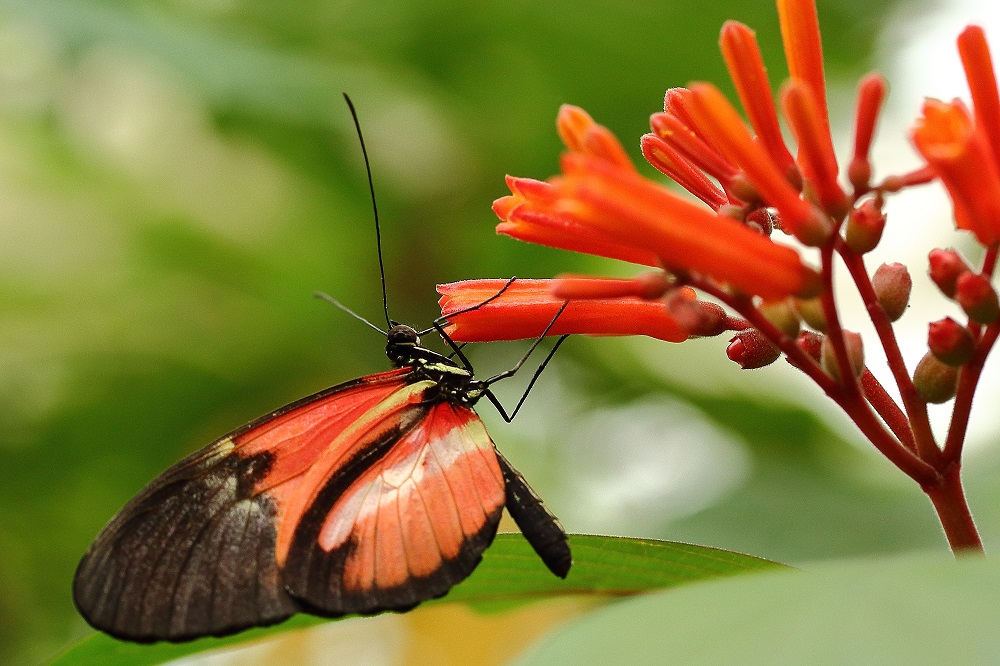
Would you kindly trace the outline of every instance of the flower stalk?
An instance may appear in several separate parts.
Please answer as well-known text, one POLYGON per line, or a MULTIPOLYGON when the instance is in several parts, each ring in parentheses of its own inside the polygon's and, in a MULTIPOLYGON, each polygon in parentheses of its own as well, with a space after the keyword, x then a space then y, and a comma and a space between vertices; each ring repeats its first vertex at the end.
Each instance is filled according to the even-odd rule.
POLYGON ((858 86, 853 149, 842 173, 833 148, 818 19, 814 0, 776 0, 789 73, 776 106, 755 32, 733 20, 722 27, 719 45, 748 121, 714 85, 702 81, 666 91, 663 111, 650 115, 651 132, 640 139, 641 153, 652 166, 701 201, 693 202, 640 173, 614 135, 579 108, 563 106, 556 125, 567 148, 559 174, 545 181, 507 177, 511 194, 494 202, 498 232, 527 241, 652 267, 654 271, 626 279, 568 276, 555 280, 515 280, 502 296, 491 299, 503 280, 475 280, 440 286, 442 309, 453 339, 467 341, 537 336, 565 301, 568 305, 548 334, 645 335, 672 342, 735 331, 725 354, 746 369, 763 368, 782 356, 842 409, 873 447, 924 490, 954 552, 983 549, 961 484, 961 458, 975 393, 987 359, 1000 335, 1000 302, 993 281, 1000 245, 1000 100, 991 56, 983 29, 970 25, 957 40, 973 102, 926 100, 909 136, 925 163, 874 182, 871 148, 889 86, 877 72, 866 75, 858 86), (931 324, 928 355, 913 372, 906 366, 896 334, 897 320, 905 321, 912 284, 908 267, 889 262, 871 274, 863 256, 877 247, 890 224, 884 202, 913 187, 937 182, 951 198, 955 228, 983 246, 983 264, 975 270, 954 250, 932 249, 928 269, 941 297, 967 312, 966 322, 943 318, 931 324), (846 329, 834 288, 836 270, 847 270, 875 333, 866 337, 846 329), (927 403, 952 401, 952 417, 945 441, 938 442, 931 427, 927 403), (882 349, 899 402, 864 363, 864 348, 882 349), (794 157, 781 131, 782 119, 795 137, 794 157))

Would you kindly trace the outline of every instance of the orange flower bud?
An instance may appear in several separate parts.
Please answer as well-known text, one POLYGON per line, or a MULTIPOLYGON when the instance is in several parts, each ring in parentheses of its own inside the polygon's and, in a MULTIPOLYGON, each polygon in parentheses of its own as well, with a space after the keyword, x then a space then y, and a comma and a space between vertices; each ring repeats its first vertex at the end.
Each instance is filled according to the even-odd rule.
POLYGON ((855 122, 855 134, 853 155, 848 170, 849 180, 857 193, 868 191, 871 175, 871 165, 869 159, 869 153, 876 122, 887 92, 887 85, 883 77, 875 72, 864 76, 858 86, 858 98, 855 122))

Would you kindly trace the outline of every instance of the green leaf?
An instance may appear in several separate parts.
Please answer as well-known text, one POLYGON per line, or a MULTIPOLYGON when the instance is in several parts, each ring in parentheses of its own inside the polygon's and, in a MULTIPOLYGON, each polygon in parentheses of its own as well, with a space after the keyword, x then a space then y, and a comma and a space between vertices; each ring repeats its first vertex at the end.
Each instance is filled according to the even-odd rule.
POLYGON ((720 580, 655 594, 604 607, 557 631, 523 658, 523 664, 600 663, 665 663, 688 664, 729 663, 816 664, 997 663, 1000 659, 996 630, 1000 623, 997 592, 1000 588, 1000 562, 978 558, 955 560, 943 555, 911 555, 876 561, 868 560, 827 563, 808 571, 778 571, 736 579, 720 580))
MULTIPOLYGON (((749 572, 772 570, 783 565, 755 557, 712 548, 669 542, 604 536, 574 535, 570 538, 575 564, 564 582, 546 570, 525 540, 518 534, 500 534, 484 556, 483 562, 469 578, 451 591, 446 598, 428 603, 464 602, 485 610, 500 610, 538 600, 573 595, 593 595, 597 597, 612 597, 638 594, 655 589, 673 587, 686 583, 749 572)), ((66 650, 53 663, 62 666, 100 665, 104 666, 154 664, 209 650, 240 644, 282 632, 308 627, 328 620, 301 614, 276 627, 251 630, 226 638, 207 638, 181 644, 140 645, 123 642, 101 634, 90 636, 66 650)))

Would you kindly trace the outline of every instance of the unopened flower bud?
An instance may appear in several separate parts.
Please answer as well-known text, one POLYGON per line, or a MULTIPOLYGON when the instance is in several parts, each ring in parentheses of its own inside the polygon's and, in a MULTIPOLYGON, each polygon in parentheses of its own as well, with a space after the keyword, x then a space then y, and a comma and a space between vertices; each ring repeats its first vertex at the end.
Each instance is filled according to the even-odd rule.
POLYGON ((996 321, 1000 315, 1000 303, 996 292, 986 277, 972 272, 968 272, 959 276, 956 282, 955 299, 970 318, 974 321, 987 325, 996 321))
POLYGON ((770 211, 765 206, 754 210, 747 214, 745 221, 746 225, 766 236, 770 236, 774 228, 774 219, 770 211))
POLYGON ((811 331, 804 331, 798 335, 796 342, 797 346, 814 360, 818 362, 821 357, 821 352, 824 336, 811 331))
POLYGON ((913 379, 914 385, 920 398, 926 402, 934 404, 944 403, 954 397, 957 385, 958 369, 952 366, 945 364, 936 358, 932 353, 928 352, 921 360, 916 367, 913 379))
POLYGON ((756 329, 750 328, 739 332, 731 339, 726 351, 728 357, 733 361, 739 364, 742 369, 755 369, 764 367, 771 364, 780 357, 781 353, 779 349, 756 329))
MULTIPOLYGON (((821 350, 823 336, 811 331, 802 331, 796 339, 796 345, 807 355, 816 362, 820 362, 821 350)), ((795 367, 802 369, 802 365, 790 356, 787 359, 789 363, 795 367)))
POLYGON ((762 304, 759 308, 762 315, 769 321, 790 338, 795 338, 799 333, 801 326, 801 319, 790 301, 786 300, 767 303, 762 304))
POLYGON ((950 317, 947 317, 929 324, 928 333, 928 347, 933 355, 944 364, 957 367, 965 364, 970 360, 974 352, 975 345, 972 337, 968 330, 950 317))
POLYGON ((879 303, 890 321, 897 321, 906 310, 912 287, 912 280, 906 267, 899 263, 888 263, 882 265, 876 270, 872 280, 872 285, 879 303))
POLYGON ((826 330, 826 321, 821 299, 817 298, 804 299, 800 298, 795 299, 795 307, 803 321, 810 327, 821 332, 826 330))
POLYGON ((845 239, 848 246, 857 253, 862 254, 869 252, 877 246, 881 239, 886 223, 886 217, 876 199, 868 199, 859 206, 851 211, 846 226, 845 239))
POLYGON ((945 296, 951 298, 955 297, 956 281, 960 275, 972 271, 956 251, 951 249, 946 250, 936 249, 929 252, 929 274, 932 280, 939 288, 945 296))
MULTIPOLYGON (((844 342, 852 372, 855 377, 860 377, 865 368, 863 342, 859 333, 843 330, 844 342)), ((834 347, 830 339, 827 337, 822 340, 821 351, 821 364, 828 374, 837 381, 841 381, 841 374, 834 347)))
POLYGON ((677 322, 691 335, 703 337, 714 337, 730 329, 728 325, 729 318, 724 309, 717 304, 698 300, 689 296, 682 290, 674 290, 665 297, 665 302, 667 309, 677 322))

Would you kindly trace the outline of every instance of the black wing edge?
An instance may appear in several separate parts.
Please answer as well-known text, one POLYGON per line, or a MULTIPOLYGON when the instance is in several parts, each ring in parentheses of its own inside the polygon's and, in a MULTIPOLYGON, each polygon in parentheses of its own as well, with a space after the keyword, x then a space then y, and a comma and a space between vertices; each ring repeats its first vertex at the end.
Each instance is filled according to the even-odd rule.
POLYGON ((557 576, 565 579, 572 565, 572 557, 567 535, 555 516, 545 507, 541 499, 530 487, 522 476, 498 450, 497 456, 505 482, 506 490, 506 507, 526 539, 550 571, 557 576))

